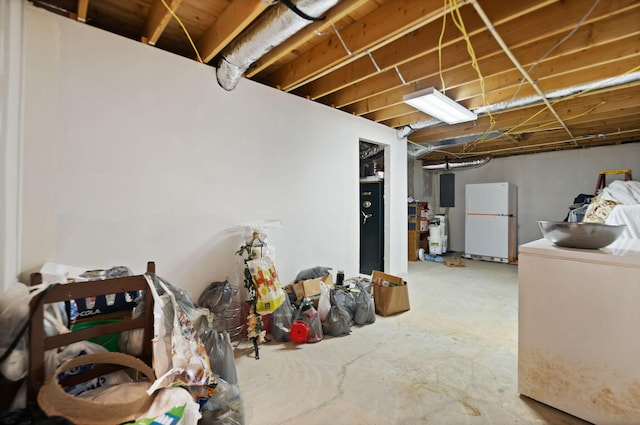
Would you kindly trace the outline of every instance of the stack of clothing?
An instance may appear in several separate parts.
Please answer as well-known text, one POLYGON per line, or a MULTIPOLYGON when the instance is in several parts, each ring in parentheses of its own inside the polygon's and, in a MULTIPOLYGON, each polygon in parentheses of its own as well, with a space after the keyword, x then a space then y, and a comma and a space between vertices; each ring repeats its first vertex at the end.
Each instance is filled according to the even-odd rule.
POLYGON ((640 239, 640 182, 636 181, 626 181, 616 180, 606 187, 591 200, 584 217, 583 221, 588 222, 611 224, 625 224, 626 228, 620 237, 640 239))

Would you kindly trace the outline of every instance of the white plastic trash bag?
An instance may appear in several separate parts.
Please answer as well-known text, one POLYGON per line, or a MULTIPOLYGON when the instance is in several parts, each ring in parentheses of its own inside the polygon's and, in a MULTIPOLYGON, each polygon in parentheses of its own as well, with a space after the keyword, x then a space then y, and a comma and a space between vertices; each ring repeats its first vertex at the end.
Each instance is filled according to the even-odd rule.
POLYGON ((197 313, 191 301, 186 299, 181 291, 157 276, 146 274, 150 291, 154 299, 153 367, 157 378, 148 391, 149 395, 160 388, 174 386, 216 386, 215 378, 211 370, 208 356, 205 346, 196 333, 192 319, 197 313), (175 295, 181 296, 180 303, 175 295))
POLYGON ((176 387, 164 388, 158 391, 150 408, 138 419, 134 422, 128 423, 131 425, 150 425, 154 424, 171 425, 196 425, 201 417, 199 405, 194 400, 190 392, 183 388, 176 387))
POLYGON ((323 282, 320 282, 320 297, 318 303, 318 312, 321 322, 325 321, 328 315, 331 308, 330 293, 331 288, 323 282))

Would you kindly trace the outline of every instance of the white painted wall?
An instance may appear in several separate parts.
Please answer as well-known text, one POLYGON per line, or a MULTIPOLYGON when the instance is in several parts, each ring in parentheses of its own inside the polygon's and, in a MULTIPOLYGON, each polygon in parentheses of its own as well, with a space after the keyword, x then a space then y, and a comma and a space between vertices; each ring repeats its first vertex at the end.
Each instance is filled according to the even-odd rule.
MULTIPOLYGON (((455 177, 455 207, 449 209, 449 250, 464 252, 465 184, 509 181, 518 187, 518 244, 523 244, 542 237, 537 225, 536 220, 564 220, 575 197, 582 193, 587 194, 594 193, 599 170, 631 169, 635 180, 640 176, 640 142, 621 145, 524 155, 494 159, 486 165, 478 168, 454 171, 455 177)), ((610 176, 607 183, 624 176, 610 176)))
POLYGON ((213 68, 90 27, 27 5, 25 9, 24 94, 24 199, 22 269, 25 274, 39 268, 46 261, 89 267, 127 265, 137 272, 143 271, 147 260, 156 260, 158 274, 198 295, 209 282, 237 275, 239 257, 234 254, 243 241, 235 225, 261 220, 282 220, 283 228, 270 230, 268 242, 276 248, 276 264, 283 282, 291 281, 299 270, 318 265, 344 269, 348 276, 359 273, 359 172, 358 143, 360 138, 386 145, 386 269, 391 273, 406 273, 406 144, 397 140, 394 130, 243 79, 232 93, 219 88, 213 68))
POLYGON ((438 203, 439 194, 438 177, 438 173, 424 172, 422 168, 422 162, 410 158, 407 165, 408 183, 408 195, 416 200, 428 203, 428 207, 435 213, 440 213, 436 210, 438 203))

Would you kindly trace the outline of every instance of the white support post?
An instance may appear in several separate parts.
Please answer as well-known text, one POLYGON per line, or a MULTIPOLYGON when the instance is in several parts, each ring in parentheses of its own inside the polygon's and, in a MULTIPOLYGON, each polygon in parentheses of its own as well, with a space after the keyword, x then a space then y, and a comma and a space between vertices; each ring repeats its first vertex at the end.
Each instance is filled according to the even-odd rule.
POLYGON ((18 279, 20 265, 21 203, 21 166, 22 160, 21 133, 22 40, 23 36, 23 2, 11 0, 0 0, 0 93, 4 94, 0 98, 0 294, 18 279))

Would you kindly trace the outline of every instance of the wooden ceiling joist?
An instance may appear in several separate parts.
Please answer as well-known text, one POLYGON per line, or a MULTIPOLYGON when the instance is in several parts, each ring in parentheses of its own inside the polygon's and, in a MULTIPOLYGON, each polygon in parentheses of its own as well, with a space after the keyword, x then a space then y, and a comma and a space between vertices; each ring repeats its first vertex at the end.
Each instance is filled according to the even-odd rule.
POLYGON ((175 12, 183 1, 181 0, 164 0, 167 6, 166 7, 162 0, 155 0, 152 5, 144 24, 143 35, 142 33, 141 41, 151 45, 155 45, 165 29, 172 17, 171 10, 175 12))
MULTIPOLYGON (((607 100, 605 96, 601 96, 591 99, 574 99, 557 105, 561 113, 572 126, 619 117, 621 121, 630 121, 640 105, 637 101, 625 98, 619 101, 607 100)), ((521 133, 532 132, 536 129, 549 128, 548 124, 554 120, 543 105, 538 104, 523 108, 507 111, 492 115, 496 122, 495 128, 504 131, 521 133)), ((465 134, 470 135, 481 133, 488 128, 489 116, 480 116, 476 122, 463 125, 459 123, 456 129, 452 126, 440 125, 415 131, 410 136, 411 140, 420 143, 458 137, 465 134)), ((637 87, 634 91, 638 95, 637 87)))
POLYGON ((306 42, 316 37, 319 32, 321 34, 331 30, 333 25, 369 1, 370 0, 342 0, 333 8, 329 10, 324 20, 318 22, 312 23, 303 30, 272 49, 264 56, 259 60, 246 72, 246 76, 250 78, 257 75, 271 65, 275 63, 283 57, 293 51, 306 42))
POLYGON ((87 19, 88 6, 89 0, 78 0, 77 11, 77 20, 84 23, 87 19))
POLYGON ((325 42, 316 46, 299 57, 270 75, 262 81, 270 85, 277 85, 287 91, 292 90, 316 77, 325 73, 333 67, 350 62, 370 49, 390 42, 419 27, 432 16, 441 14, 439 8, 442 2, 438 0, 391 0, 360 20, 340 31, 340 36, 352 55, 347 52, 338 36, 334 34, 325 42))
MULTIPOLYGON (((433 125, 410 132, 408 141, 422 143, 480 134, 492 127, 500 136, 468 144, 442 148, 428 154, 429 159, 452 155, 465 156, 486 152, 498 156, 640 141, 640 38, 640 2, 636 0, 456 0, 455 4, 438 0, 342 0, 326 12, 324 21, 314 22, 269 51, 246 70, 246 78, 396 129, 411 125, 433 125), (478 121, 449 126, 437 123, 428 115, 404 104, 403 96, 426 87, 434 87, 468 108, 479 109, 478 121), (557 116, 539 104, 539 90, 548 98, 557 116), (493 105, 493 121, 483 113, 485 105, 493 105), (464 30, 452 18, 460 16, 464 30), (602 82, 601 87, 590 87, 593 82, 602 82), (575 93, 588 86, 589 92, 575 93)), ((163 0, 181 19, 174 19, 162 0, 32 0, 34 4, 57 14, 84 21, 89 25, 138 41, 142 40, 164 50, 195 60, 193 40, 203 62, 211 65, 240 34, 263 17, 274 0, 163 0)))
MULTIPOLYGON (((538 76, 545 91, 551 91, 600 80, 629 72, 638 64, 638 48, 637 37, 619 40, 610 45, 601 45, 603 63, 595 61, 593 56, 587 53, 571 56, 568 61, 565 56, 551 57, 536 67, 534 75, 538 76), (566 66, 566 62, 573 62, 573 67, 566 66)), ((439 82, 438 70, 434 70, 431 76, 410 86, 397 84, 390 91, 382 87, 376 87, 379 93, 345 107, 346 111, 359 115, 365 114, 394 105, 401 104, 403 95, 411 93, 418 87, 429 87, 439 82)), ((536 94, 526 83, 520 86, 521 74, 513 70, 500 72, 501 68, 497 67, 495 75, 489 74, 485 76, 485 88, 488 92, 487 99, 490 104, 510 100, 517 91, 518 98, 536 94)), ((455 72, 446 70, 448 91, 454 98, 464 101, 467 107, 474 108, 484 105, 478 82, 474 80, 473 70, 460 66, 455 72)), ((406 125, 412 121, 396 122, 394 126, 406 125)), ((501 58, 504 63, 507 58, 501 58)), ((331 99, 335 102, 341 99, 331 99)), ((490 69, 489 65, 484 69, 490 69)))
MULTIPOLYGON (((429 56, 431 65, 435 57, 437 65, 438 44, 434 45, 432 40, 438 40, 442 28, 442 16, 435 16, 439 19, 425 20, 423 26, 398 39, 371 52, 380 68, 384 70, 390 70, 397 66, 401 67, 401 73, 406 81, 413 81, 418 78, 409 74, 405 75, 404 64, 429 56), (433 47, 425 49, 425 44, 433 47)), ((299 88, 295 93, 317 99, 374 76, 377 71, 369 57, 365 56, 354 61, 327 75, 313 81, 299 88)), ((443 54, 443 59, 450 59, 457 58, 456 63, 460 63, 460 57, 468 56, 466 40, 459 31, 445 31, 442 42, 442 48, 450 52, 456 52, 455 56, 448 54, 443 54)), ((468 22, 467 29, 470 36, 480 42, 488 41, 493 51, 497 50, 497 43, 486 38, 486 28, 475 14, 470 13, 471 9, 464 8, 460 11, 468 22), (485 33, 484 38, 474 36, 485 33)), ((541 2, 529 1, 525 2, 515 2, 505 3, 501 9, 502 13, 496 12, 499 20, 507 23, 511 16, 516 16, 528 10, 525 6, 532 9, 538 9, 541 2)), ((471 41, 475 48, 475 42, 471 41)))
POLYGON ((235 0, 230 3, 228 8, 223 12, 196 43, 197 48, 204 63, 208 63, 212 59, 229 43, 246 28, 269 6, 267 2, 252 0, 235 0))
MULTIPOLYGON (((373 75, 370 79, 348 86, 348 90, 318 99, 323 103, 336 105, 340 108, 346 107, 346 111, 360 115, 373 111, 363 105, 348 107, 367 97, 373 97, 397 87, 396 103, 401 103, 403 94, 408 94, 420 87, 424 88, 432 86, 441 87, 437 51, 429 54, 411 62, 399 65, 399 69, 405 80, 412 82, 413 86, 404 84, 394 75, 386 73, 387 82, 372 83, 381 79, 378 75, 373 75), (427 77, 432 81, 424 81, 427 77), (366 88, 360 90, 360 86, 366 88), (368 92, 364 91, 368 86, 368 92), (357 93, 359 98, 353 95, 357 93)), ((477 78, 477 74, 471 66, 471 60, 466 51, 466 42, 460 39, 457 43, 443 48, 442 70, 447 88, 456 87, 459 83, 446 80, 452 69, 461 70, 458 80, 463 79, 468 82, 477 78)), ((487 75, 495 74, 499 70, 511 68, 508 59, 492 38, 476 36, 470 39, 478 57, 480 69, 487 75)), ((524 32, 520 31, 517 40, 514 40, 514 54, 523 58, 522 63, 529 67, 557 43, 557 39, 552 37, 542 42, 540 39, 533 49, 524 32)), ((627 33, 611 31, 605 32, 600 30, 613 24, 622 25, 631 23, 627 17, 619 19, 605 20, 596 27, 585 28, 580 34, 590 38, 589 43, 596 46, 627 33), (594 29, 602 39, 593 40, 594 29)), ((545 20, 531 22, 537 28, 546 28, 545 20)), ((558 49, 546 60, 567 52, 567 49, 558 49)), ((516 28, 522 28, 525 22, 515 21, 511 24, 516 28)), ((574 51, 584 51, 584 46, 574 46, 574 51)), ((379 107, 388 107, 388 96, 379 107)), ((625 16, 625 14, 615 14, 616 19, 625 16)), ((593 63, 595 58, 589 53, 589 60, 593 63)), ((370 107, 376 102, 368 102, 366 106, 370 107)), ((518 75, 518 79, 523 77, 518 75)), ((339 85, 332 81, 334 85, 339 85)))

